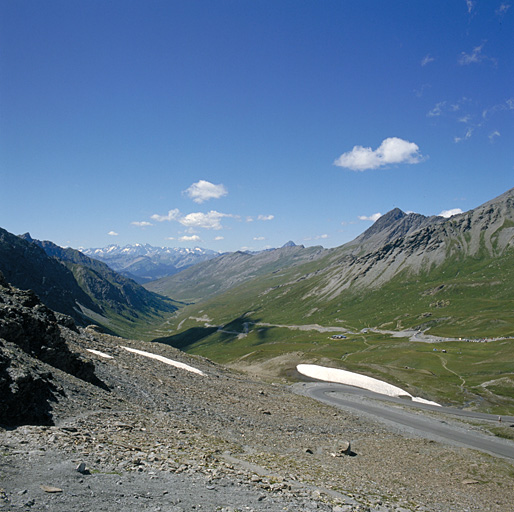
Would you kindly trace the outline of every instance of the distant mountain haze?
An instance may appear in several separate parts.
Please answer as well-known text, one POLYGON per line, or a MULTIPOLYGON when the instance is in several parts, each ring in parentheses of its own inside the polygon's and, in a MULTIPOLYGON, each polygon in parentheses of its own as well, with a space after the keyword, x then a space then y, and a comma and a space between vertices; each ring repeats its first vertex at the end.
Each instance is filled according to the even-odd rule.
POLYGON ((135 244, 123 246, 113 245, 102 248, 81 249, 83 253, 92 258, 102 261, 121 274, 126 276, 141 284, 175 274, 198 263, 212 259, 221 253, 207 249, 199 248, 190 249, 186 248, 155 247, 148 244, 135 244))

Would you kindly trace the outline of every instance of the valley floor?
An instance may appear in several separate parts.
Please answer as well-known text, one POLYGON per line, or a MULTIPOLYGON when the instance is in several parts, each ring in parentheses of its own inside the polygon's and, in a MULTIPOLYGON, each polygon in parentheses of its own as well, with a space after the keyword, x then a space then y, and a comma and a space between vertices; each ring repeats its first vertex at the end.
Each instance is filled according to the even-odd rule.
POLYGON ((514 465, 509 461, 465 448, 446 445, 399 431, 347 410, 341 410, 293 393, 286 385, 262 382, 160 344, 125 340, 86 330, 82 336, 76 335, 71 347, 96 363, 96 375, 109 387, 108 391, 55 371, 56 401, 53 405, 55 426, 28 426, 0 431, 0 510, 103 511, 148 511, 177 512, 193 510, 305 511, 316 510, 331 512, 354 511, 390 512, 397 511, 507 511, 514 501, 512 482, 514 465), (183 363, 202 371, 204 376, 133 352, 138 349, 183 363), (351 454, 343 453, 347 442, 351 442, 351 454))

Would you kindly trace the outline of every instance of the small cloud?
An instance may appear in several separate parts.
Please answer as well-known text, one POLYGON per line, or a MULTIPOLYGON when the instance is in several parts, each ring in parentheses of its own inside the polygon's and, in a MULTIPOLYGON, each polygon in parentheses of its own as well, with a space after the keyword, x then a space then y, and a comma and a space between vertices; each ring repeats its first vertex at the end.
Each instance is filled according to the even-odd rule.
POLYGON ((361 171, 378 168, 392 164, 408 163, 413 164, 421 162, 423 159, 419 152, 419 147, 414 143, 396 137, 392 137, 384 140, 375 151, 368 147, 356 146, 350 151, 342 154, 339 158, 334 161, 334 165, 356 171, 361 171))
POLYGON ((493 142, 494 142, 495 138, 501 136, 500 132, 497 130, 496 130, 493 132, 488 136, 490 141, 493 142))
POLYGON ((461 52, 458 62, 461 65, 469 65, 475 63, 479 63, 488 60, 495 64, 497 63, 496 59, 487 56, 482 53, 482 50, 485 45, 485 42, 480 45, 473 48, 472 52, 470 53, 461 52))
POLYGON ((214 239, 215 241, 219 241, 224 240, 224 237, 222 236, 216 236, 214 239))
POLYGON ((462 141, 467 140, 472 136, 474 128, 473 127, 469 127, 467 130, 465 135, 463 136, 465 137, 455 137, 454 140, 455 143, 458 143, 462 141))
POLYGON ((257 218, 257 220, 264 221, 269 221, 274 219, 274 215, 259 215, 257 218))
POLYGON ((311 237, 307 237, 302 240, 306 241, 319 240, 324 240, 329 238, 329 235, 327 234, 320 234, 322 235, 318 235, 311 237))
POLYGON ((253 222, 254 220, 254 218, 250 216, 247 216, 246 218, 246 222, 253 222))
POLYGON ((109 231, 108 234, 110 236, 119 236, 119 234, 117 232, 113 231, 109 231))
POLYGON ((167 237, 166 240, 176 240, 176 238, 174 237, 167 237))
POLYGON ((163 216, 156 214, 152 215, 151 218, 159 222, 177 220, 181 212, 177 209, 172 209, 174 210, 169 210, 168 214, 164 216, 163 216))
POLYGON ((471 14, 474 9, 475 5, 476 2, 472 0, 466 0, 466 4, 468 12, 468 14, 471 14))
POLYGON ((427 117, 438 117, 443 114, 443 110, 446 104, 446 100, 441 102, 437 103, 433 109, 427 113, 427 117))
POLYGON ((253 240, 257 241, 261 241, 265 240, 265 237, 261 236, 259 237, 254 237, 253 240))
POLYGON ((504 2, 500 6, 494 13, 500 17, 503 17, 507 12, 510 9, 511 5, 504 2))
POLYGON ((217 199, 227 195, 229 193, 223 184, 216 185, 210 182, 203 180, 201 180, 191 185, 187 190, 183 192, 187 195, 196 203, 202 203, 210 199, 217 199))
POLYGON ((458 119, 458 122, 466 124, 471 120, 471 115, 467 115, 458 119))
POLYGON ((438 216, 446 218, 449 218, 455 215, 457 215, 463 213, 461 209, 459 208, 453 208, 455 209, 445 210, 443 211, 438 214, 438 216))
POLYGON ((197 242, 201 240, 201 239, 198 235, 194 235, 188 236, 189 235, 185 235, 179 238, 179 241, 184 242, 197 242))
POLYGON ((491 115, 500 112, 505 111, 509 111, 514 110, 514 98, 510 98, 501 103, 493 106, 489 108, 483 110, 482 117, 485 119, 491 115))
POLYGON ((131 224, 135 226, 141 227, 145 227, 152 226, 153 224, 147 221, 133 221, 131 224))
POLYGON ((217 230, 222 229, 221 223, 221 219, 226 218, 238 218, 234 215, 221 213, 216 211, 209 211, 208 213, 198 212, 194 212, 183 216, 177 208, 169 211, 167 215, 163 216, 156 214, 152 215, 152 219, 160 222, 167 221, 176 221, 192 230, 196 228, 211 229, 217 230))
POLYGON ((226 214, 215 211, 209 211, 208 213, 204 213, 200 212, 191 213, 177 220, 182 224, 187 227, 192 228, 198 228, 219 230, 222 229, 221 220, 228 217, 234 217, 234 215, 226 214))
POLYGON ((435 59, 428 54, 422 59, 421 64, 421 66, 425 66, 430 63, 434 61, 435 59))
POLYGON ((372 221, 374 222, 379 219, 382 215, 381 213, 376 213, 369 216, 358 216, 359 220, 364 221, 372 221))
POLYGON ((422 97, 424 93, 425 89, 429 88, 432 86, 429 84, 424 84, 418 89, 414 90, 415 93, 417 97, 422 97))

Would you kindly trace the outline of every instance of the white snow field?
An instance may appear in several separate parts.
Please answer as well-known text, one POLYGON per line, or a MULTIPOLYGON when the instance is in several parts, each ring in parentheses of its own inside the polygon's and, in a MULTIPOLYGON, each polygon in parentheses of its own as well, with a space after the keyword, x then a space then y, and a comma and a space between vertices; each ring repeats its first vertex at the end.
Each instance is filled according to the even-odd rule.
POLYGON ((110 355, 97 350, 91 349, 85 349, 89 352, 101 357, 109 359, 113 359, 113 356, 110 355))
POLYGON ((407 397, 416 402, 439 406, 440 404, 418 397, 414 397, 409 393, 403 389, 374 378, 340 369, 326 367, 310 364, 301 364, 297 366, 297 371, 301 374, 318 380, 344 384, 369 390, 381 394, 393 397, 407 397))
POLYGON ((151 358, 181 369, 204 376, 206 376, 206 374, 200 370, 184 363, 178 362, 162 356, 148 352, 123 346, 121 348, 126 350, 146 357, 151 358))

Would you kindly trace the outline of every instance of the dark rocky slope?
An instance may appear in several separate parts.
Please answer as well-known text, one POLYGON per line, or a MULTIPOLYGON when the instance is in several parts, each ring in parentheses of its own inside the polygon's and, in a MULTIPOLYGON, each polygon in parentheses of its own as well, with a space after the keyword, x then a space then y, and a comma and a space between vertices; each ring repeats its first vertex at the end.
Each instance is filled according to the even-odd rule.
POLYGON ((51 403, 57 401, 59 395, 65 395, 64 391, 54 380, 52 372, 56 369, 82 380, 99 386, 103 385, 94 372, 94 365, 70 350, 66 340, 66 332, 76 328, 72 318, 56 314, 44 305, 32 291, 22 291, 10 286, 0 273, 0 424, 12 426, 23 424, 52 424, 51 403))
POLYGON ((69 248, 64 249, 48 241, 42 242, 31 238, 29 234, 16 236, 0 228, 0 269, 9 283, 23 290, 32 289, 45 305, 54 310, 72 317, 78 324, 84 326, 94 322, 112 327, 111 320, 118 324, 148 319, 155 315, 171 313, 177 309, 173 301, 146 290, 132 280, 118 274, 103 263, 88 257, 76 250, 69 248))

